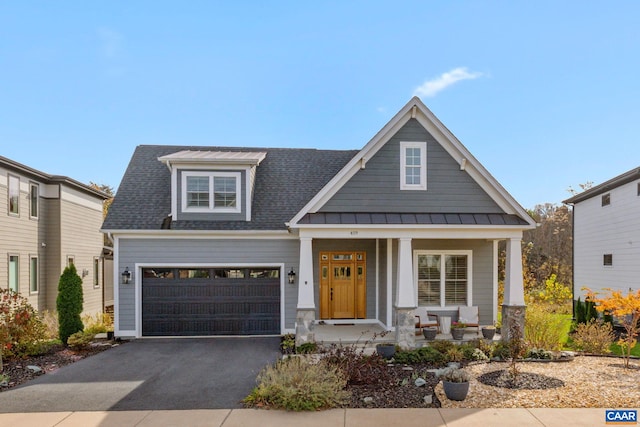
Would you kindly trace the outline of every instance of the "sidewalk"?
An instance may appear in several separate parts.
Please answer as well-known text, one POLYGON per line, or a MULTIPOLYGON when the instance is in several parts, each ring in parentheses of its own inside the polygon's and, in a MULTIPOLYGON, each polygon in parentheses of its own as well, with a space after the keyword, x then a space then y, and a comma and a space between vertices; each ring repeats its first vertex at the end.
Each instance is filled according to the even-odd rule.
POLYGON ((515 408, 513 409, 339 409, 316 412, 291 412, 271 410, 240 409, 153 411, 72 412, 13 413, 0 414, 0 427, 90 427, 95 426, 108 427, 112 426, 123 427, 133 426, 164 427, 172 426, 189 427, 205 426, 226 427, 248 427, 252 426, 269 427, 349 427, 370 426, 401 427, 457 427, 468 426, 472 427, 511 426, 515 427, 542 426, 550 427, 585 426, 605 426, 605 409, 593 408, 583 409, 515 408))

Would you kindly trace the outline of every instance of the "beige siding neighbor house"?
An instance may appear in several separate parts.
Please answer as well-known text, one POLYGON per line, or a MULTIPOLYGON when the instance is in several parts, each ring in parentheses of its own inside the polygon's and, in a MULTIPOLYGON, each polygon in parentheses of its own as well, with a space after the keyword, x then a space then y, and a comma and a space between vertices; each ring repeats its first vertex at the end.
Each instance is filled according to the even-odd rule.
POLYGON ((68 263, 74 263, 83 281, 84 313, 102 312, 104 308, 103 281, 104 275, 103 236, 100 230, 103 202, 108 196, 68 177, 49 175, 4 157, 0 156, 0 287, 11 289, 28 298, 30 303, 38 310, 55 310, 59 277, 68 263))

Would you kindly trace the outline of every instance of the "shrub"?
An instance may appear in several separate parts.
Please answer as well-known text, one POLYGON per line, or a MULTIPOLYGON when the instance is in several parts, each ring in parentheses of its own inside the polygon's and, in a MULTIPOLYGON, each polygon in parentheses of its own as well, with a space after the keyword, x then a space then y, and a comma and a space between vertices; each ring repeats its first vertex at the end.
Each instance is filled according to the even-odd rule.
POLYGON ((0 289, 0 372, 2 365, 1 355, 21 357, 40 354, 46 350, 49 344, 46 340, 46 329, 35 309, 29 304, 28 300, 12 290, 4 289, 0 289))
POLYGON ((436 377, 444 381, 457 383, 468 382, 472 379, 471 375, 466 371, 464 369, 452 367, 445 367, 447 368, 440 369, 435 372, 436 377))
POLYGON ((549 350, 560 350, 566 338, 564 335, 566 329, 565 327, 569 320, 559 315, 547 311, 543 305, 539 304, 532 304, 527 307, 525 322, 525 339, 530 347, 541 348, 549 350))
POLYGON ((67 342, 68 346, 76 350, 80 350, 88 348, 91 341, 95 338, 95 334, 86 330, 84 331, 77 332, 69 336, 67 342))
POLYGON ((376 353, 369 355, 364 354, 364 348, 358 349, 356 345, 345 346, 333 344, 332 346, 324 350, 326 363, 340 370, 344 376, 348 384, 376 384, 388 382, 390 379, 386 360, 376 353))
POLYGON ((397 352, 394 356, 394 360, 398 363, 412 365, 410 364, 429 363, 435 365, 441 365, 445 360, 444 355, 434 348, 429 346, 416 349, 397 352))
POLYGON ((615 335, 611 324, 598 320, 592 319, 587 323, 578 324, 573 334, 573 342, 575 347, 579 350, 594 354, 604 354, 610 352, 609 348, 615 339, 615 335))
POLYGON ((296 340, 295 334, 290 333, 282 336, 281 339, 280 348, 282 353, 285 354, 291 354, 295 353, 295 338, 296 340))
POLYGON ((525 357, 530 359, 547 360, 551 360, 552 358, 552 353, 549 351, 542 349, 533 348, 529 350, 528 350, 525 357))
POLYGON ((492 353, 492 357, 502 360, 508 360, 510 356, 510 351, 509 347, 507 343, 503 341, 502 341, 498 343, 497 343, 493 349, 492 353))
POLYGON ((344 390, 347 382, 342 372, 338 368, 323 361, 316 364, 311 364, 301 358, 293 357, 276 363, 265 368, 258 376, 258 385, 243 401, 247 407, 265 406, 276 409, 283 409, 297 411, 309 411, 340 406, 346 402, 350 394, 344 390))
POLYGON ((296 348, 296 353, 299 354, 307 354, 314 353, 317 351, 318 347, 316 342, 306 342, 296 348))
POLYGON ((576 324, 584 324, 598 317, 597 312, 595 309, 595 304, 591 301, 588 300, 582 303, 580 296, 575 302, 575 308, 576 324))
POLYGON ((456 347, 456 345, 449 341, 443 340, 438 340, 430 343, 430 347, 434 348, 435 349, 441 353, 444 354, 450 349, 456 347))
POLYGON ((67 344, 68 337, 74 333, 83 330, 83 324, 80 315, 82 311, 83 300, 82 285, 82 279, 78 275, 75 267, 72 263, 70 266, 66 267, 59 280, 58 293, 56 304, 59 317, 59 337, 63 344, 67 344))
POLYGON ((95 335, 99 333, 105 333, 109 331, 113 331, 113 321, 110 315, 105 313, 97 313, 93 315, 88 314, 81 317, 84 326, 84 330, 92 333, 95 335))
POLYGON ((464 355, 463 349, 459 348, 458 346, 454 346, 448 350, 447 351, 444 355, 446 361, 449 362, 459 362, 463 360, 465 358, 464 355))

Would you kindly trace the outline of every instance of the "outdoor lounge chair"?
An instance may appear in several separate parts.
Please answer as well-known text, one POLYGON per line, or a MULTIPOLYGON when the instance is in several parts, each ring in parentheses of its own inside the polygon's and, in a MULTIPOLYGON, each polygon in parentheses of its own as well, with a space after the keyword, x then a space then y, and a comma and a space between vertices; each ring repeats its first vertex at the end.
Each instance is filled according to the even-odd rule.
POLYGON ((437 315, 428 313, 427 307, 418 307, 414 310, 414 314, 416 318, 416 328, 421 334, 422 328, 429 327, 436 327, 439 331, 440 327, 437 315))
POLYGON ((458 312, 458 322, 464 323, 469 327, 474 327, 480 330, 479 325, 479 314, 477 306, 460 306, 458 312))

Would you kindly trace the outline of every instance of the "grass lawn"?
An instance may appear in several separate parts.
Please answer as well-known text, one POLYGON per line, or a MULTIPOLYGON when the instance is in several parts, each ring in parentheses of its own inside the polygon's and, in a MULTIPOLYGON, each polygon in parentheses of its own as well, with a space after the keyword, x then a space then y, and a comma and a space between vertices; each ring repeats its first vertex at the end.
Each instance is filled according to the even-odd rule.
MULTIPOLYGON (((621 355, 622 355, 622 351, 619 345, 614 343, 610 347, 612 354, 621 355)), ((640 357, 640 344, 637 344, 632 348, 631 355, 634 356, 640 357)))

